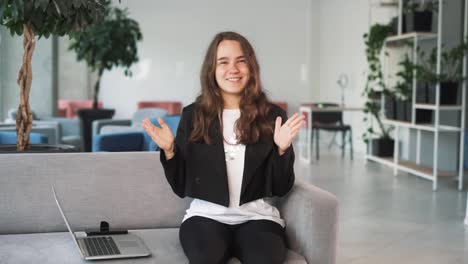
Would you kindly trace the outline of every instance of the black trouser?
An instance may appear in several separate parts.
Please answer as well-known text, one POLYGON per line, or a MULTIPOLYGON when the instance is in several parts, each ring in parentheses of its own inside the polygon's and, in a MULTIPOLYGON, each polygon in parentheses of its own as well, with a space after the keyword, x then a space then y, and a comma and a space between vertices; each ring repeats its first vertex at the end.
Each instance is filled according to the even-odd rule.
POLYGON ((230 225, 221 223, 205 217, 194 216, 184 221, 181 226, 179 236, 183 249, 191 264, 224 264, 232 257, 236 257, 244 264, 260 264, 264 263, 273 264, 283 264, 286 254, 286 246, 284 230, 282 226, 275 222, 267 220, 256 220, 237 225, 230 225))

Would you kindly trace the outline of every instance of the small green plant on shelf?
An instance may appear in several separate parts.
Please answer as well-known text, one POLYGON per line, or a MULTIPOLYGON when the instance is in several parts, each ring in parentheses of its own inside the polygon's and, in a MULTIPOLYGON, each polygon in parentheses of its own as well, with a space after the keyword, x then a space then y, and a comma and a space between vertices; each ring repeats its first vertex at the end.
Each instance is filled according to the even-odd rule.
POLYGON ((438 7, 439 1, 437 0, 410 0, 406 1, 403 1, 403 11, 404 13, 415 12, 421 12, 428 11, 432 12, 432 11, 436 12, 438 11, 438 7))
POLYGON ((413 63, 408 54, 405 54, 403 60, 398 63, 400 70, 396 74, 398 80, 395 86, 394 91, 396 97, 403 100, 407 100, 411 99, 412 91, 412 86, 414 74, 415 67, 413 63))
POLYGON ((440 65, 441 73, 437 74, 436 70, 437 62, 437 47, 435 47, 427 54, 418 46, 417 51, 420 63, 413 65, 416 70, 418 80, 434 84, 438 82, 460 82, 466 79, 462 74, 463 58, 468 50, 468 41, 465 41, 454 47, 449 49, 442 45, 440 65))

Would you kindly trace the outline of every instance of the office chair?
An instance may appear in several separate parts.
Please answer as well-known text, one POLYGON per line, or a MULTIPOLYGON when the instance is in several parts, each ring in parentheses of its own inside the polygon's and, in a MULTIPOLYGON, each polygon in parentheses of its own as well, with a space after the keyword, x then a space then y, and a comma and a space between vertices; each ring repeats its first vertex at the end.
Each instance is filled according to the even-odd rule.
POLYGON ((352 129, 350 125, 343 124, 343 111, 329 111, 331 112, 314 111, 314 109, 320 109, 332 107, 340 107, 340 104, 330 103, 312 103, 312 129, 311 134, 312 140, 312 145, 315 137, 316 151, 316 160, 319 160, 319 131, 322 130, 334 132, 342 132, 342 143, 341 147, 342 151, 342 157, 344 157, 345 152, 346 140, 346 136, 348 133, 348 141, 350 145, 350 155, 351 161, 353 158, 353 150, 352 133, 352 129))

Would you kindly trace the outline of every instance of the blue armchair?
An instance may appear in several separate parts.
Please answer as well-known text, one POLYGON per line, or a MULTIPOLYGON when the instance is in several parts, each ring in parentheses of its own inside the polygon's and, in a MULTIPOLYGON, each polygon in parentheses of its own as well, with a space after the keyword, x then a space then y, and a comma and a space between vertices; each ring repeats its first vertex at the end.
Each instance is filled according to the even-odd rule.
MULTIPOLYGON (((11 144, 13 145, 17 143, 17 134, 16 132, 8 131, 1 131, 0 134, 0 144, 2 145, 7 144, 11 144)), ((30 144, 46 144, 48 143, 48 139, 47 135, 40 133, 30 133, 30 144)))
POLYGON ((132 119, 102 119, 93 121, 93 136, 101 134, 122 133, 127 132, 144 131, 141 127, 141 122, 146 118, 156 118, 165 116, 168 112, 166 110, 159 108, 145 108, 137 111, 133 114, 132 119))
MULTIPOLYGON (((78 118, 47 117, 39 117, 33 112, 33 123, 32 132, 35 132, 48 134, 48 144, 62 144, 71 145, 78 149, 79 149, 81 144, 80 129, 80 122, 78 118)), ((13 126, 10 128, 4 127, 0 128, 0 130, 7 131, 16 131, 15 125, 16 115, 17 109, 10 109, 8 112, 8 117, 5 121, 13 126)))
POLYGON ((145 138, 142 132, 127 132, 123 133, 104 134, 93 137, 92 152, 106 151, 112 152, 133 151, 142 151, 144 148, 145 138))
MULTIPOLYGON (((128 132, 105 134, 95 135, 93 139, 92 152, 104 151, 109 151, 113 152, 118 151, 158 151, 159 148, 145 131, 136 131, 132 132, 128 132)), ((180 115, 174 115, 172 116, 164 116, 163 119, 167 124, 175 136, 178 125, 180 121, 180 115)), ((150 121, 154 124, 158 126, 157 118, 151 118, 150 121)))
MULTIPOLYGON (((174 136, 176 135, 177 129, 180 122, 181 116, 182 115, 168 115, 161 118, 164 120, 171 130, 174 136)), ((160 127, 158 122, 156 118, 150 118, 150 121, 157 126, 160 127)))

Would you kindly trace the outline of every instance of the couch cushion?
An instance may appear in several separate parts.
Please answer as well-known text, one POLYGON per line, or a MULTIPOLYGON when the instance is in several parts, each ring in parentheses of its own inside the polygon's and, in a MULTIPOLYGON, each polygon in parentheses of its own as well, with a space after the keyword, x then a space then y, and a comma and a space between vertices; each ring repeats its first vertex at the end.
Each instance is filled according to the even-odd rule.
POLYGON ((143 132, 144 130, 140 127, 125 126, 113 125, 105 125, 107 126, 103 126, 100 131, 100 134, 104 135, 105 134, 125 133, 134 132, 143 132))
MULTIPOLYGON (((61 232, 59 233, 45 233, 29 234, 7 235, 0 235, 0 263, 30 264, 29 263, 60 264, 65 263, 69 264, 80 263, 90 263, 81 259, 78 251, 73 241, 67 232, 61 232)), ((180 245, 178 235, 178 228, 139 230, 132 231, 142 238, 152 253, 152 256, 148 258, 130 259, 115 260, 111 263, 134 263, 139 264, 154 263, 175 264, 188 263, 183 251, 180 245)), ((294 252, 288 251, 286 264, 301 264, 306 263, 305 258, 294 252)), ((239 264, 240 262, 236 259, 228 262, 228 264, 239 264)))
POLYGON ((76 136, 70 135, 72 136, 63 136, 61 140, 62 140, 62 143, 67 145, 71 145, 79 149, 81 144, 81 138, 80 136, 76 136))

